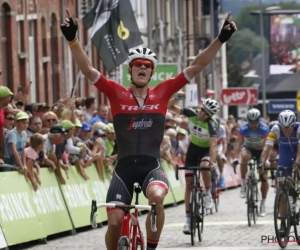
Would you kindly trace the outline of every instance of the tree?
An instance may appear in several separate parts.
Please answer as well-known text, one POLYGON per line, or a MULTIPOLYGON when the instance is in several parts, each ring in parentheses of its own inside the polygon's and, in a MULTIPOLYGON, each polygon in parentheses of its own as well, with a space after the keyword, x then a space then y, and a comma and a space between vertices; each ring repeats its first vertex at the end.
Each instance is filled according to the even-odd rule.
MULTIPOLYGON (((244 29, 239 29, 239 31, 235 33, 229 41, 230 47, 230 52, 232 52, 234 56, 234 61, 237 63, 241 63, 246 60, 248 59, 251 53, 252 57, 256 57, 261 51, 261 41, 260 36, 256 35, 254 32, 247 28, 242 28, 244 29)), ((266 38, 264 42, 266 50, 269 48, 268 41, 267 42, 266 38)))
MULTIPOLYGON (((258 35, 260 35, 259 15, 251 15, 250 12, 254 10, 260 10, 260 5, 251 5, 245 7, 241 9, 239 13, 234 20, 237 25, 239 29, 248 28, 252 31, 258 35)), ((278 6, 279 6, 284 10, 288 9, 291 10, 299 10, 300 8, 300 4, 295 2, 291 2, 289 3, 279 3, 278 6)), ((264 24, 268 24, 269 18, 268 16, 264 16, 264 24)), ((272 5, 264 5, 264 9, 267 7, 274 6, 274 4, 272 5)), ((265 32, 265 36, 267 37, 269 32, 265 32)), ((266 29, 269 25, 266 25, 265 28, 266 29)))

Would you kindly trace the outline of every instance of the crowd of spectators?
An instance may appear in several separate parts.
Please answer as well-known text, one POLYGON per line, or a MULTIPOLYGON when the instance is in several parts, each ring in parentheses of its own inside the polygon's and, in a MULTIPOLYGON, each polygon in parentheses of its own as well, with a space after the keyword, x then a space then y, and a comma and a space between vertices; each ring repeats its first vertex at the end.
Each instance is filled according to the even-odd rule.
POLYGON ((51 105, 44 103, 34 103, 30 104, 26 103, 27 97, 30 91, 30 84, 14 95, 9 88, 0 85, 0 172, 14 171, 18 171, 25 176, 26 180, 30 181, 34 190, 37 190, 43 181, 40 176, 40 168, 47 167, 56 174, 61 184, 66 184, 66 178, 69 178, 69 169, 74 166, 85 181, 89 179, 85 169, 89 167, 96 167, 100 179, 110 178, 113 170, 113 164, 116 160, 117 156, 117 143, 115 139, 115 133, 110 114, 109 107, 105 105, 100 105, 96 110, 96 101, 94 97, 82 98, 71 98, 67 95, 51 105))
MULTIPOLYGON (((100 180, 110 179, 113 172, 113 165, 117 158, 118 148, 110 110, 107 105, 97 105, 94 97, 72 99, 67 95, 51 105, 43 103, 26 104, 27 96, 30 91, 30 84, 14 95, 7 87, 0 86, 0 172, 11 171, 19 171, 30 182, 36 191, 43 181, 40 176, 40 168, 47 167, 56 174, 61 184, 65 184, 70 167, 75 167, 82 178, 86 180, 90 179, 85 170, 90 167, 96 167, 100 180)), ((177 115, 167 112, 165 123, 165 133, 160 149, 161 156, 172 168, 179 164, 184 164, 186 154, 189 144, 189 124, 187 118, 182 115, 177 115)), ((227 147, 226 158, 229 163, 238 156, 236 151, 239 129, 243 121, 237 121, 231 114, 226 121, 221 118, 221 123, 226 129, 226 137, 227 147)))

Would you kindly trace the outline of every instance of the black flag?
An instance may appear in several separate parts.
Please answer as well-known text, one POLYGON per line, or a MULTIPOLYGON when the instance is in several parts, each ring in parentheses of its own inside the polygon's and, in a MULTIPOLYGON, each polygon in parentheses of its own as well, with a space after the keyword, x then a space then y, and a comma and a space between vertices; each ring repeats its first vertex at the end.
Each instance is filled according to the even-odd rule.
POLYGON ((93 43, 96 47, 99 55, 104 64, 106 69, 110 71, 116 68, 126 60, 129 54, 129 49, 137 46, 143 43, 139 29, 137 25, 130 1, 131 0, 98 0, 95 5, 87 15, 82 20, 88 31, 93 43))

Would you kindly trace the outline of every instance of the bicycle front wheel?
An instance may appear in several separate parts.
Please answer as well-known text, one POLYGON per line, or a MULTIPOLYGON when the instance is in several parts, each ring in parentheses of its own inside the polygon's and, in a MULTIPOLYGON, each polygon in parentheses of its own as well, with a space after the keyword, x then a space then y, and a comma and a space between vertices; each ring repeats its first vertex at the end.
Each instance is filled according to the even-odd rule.
POLYGON ((247 193, 247 214, 248 222, 248 226, 251 227, 253 216, 253 210, 254 212, 253 206, 254 208, 253 199, 253 190, 252 181, 250 180, 248 180, 247 193))
POLYGON ((274 225, 277 241, 277 242, 281 248, 285 248, 287 246, 289 238, 290 228, 290 214, 291 216, 289 202, 287 193, 281 188, 279 188, 276 193, 274 205, 274 225), (285 206, 285 216, 280 215, 280 207, 281 205, 285 206), (285 227, 285 232, 283 233, 280 231, 281 223, 283 223, 284 221, 285 227))
POLYGON ((121 237, 118 244, 118 250, 130 250, 129 247, 129 241, 127 237, 121 237))
POLYGON ((190 219, 191 239, 191 243, 194 247, 194 240, 196 228, 197 218, 197 208, 196 193, 196 189, 194 186, 192 189, 191 195, 190 212, 190 219))
POLYGON ((197 226, 198 234, 198 238, 199 242, 202 242, 203 235, 204 219, 204 202, 203 193, 200 191, 198 191, 197 194, 199 199, 197 200, 199 201, 198 204, 197 226))

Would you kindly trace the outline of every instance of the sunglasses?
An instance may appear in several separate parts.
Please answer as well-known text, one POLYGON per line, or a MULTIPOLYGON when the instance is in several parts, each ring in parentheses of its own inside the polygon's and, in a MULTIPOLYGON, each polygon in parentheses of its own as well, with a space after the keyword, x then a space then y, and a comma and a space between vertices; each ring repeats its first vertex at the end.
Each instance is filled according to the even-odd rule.
POLYGON ((206 109, 201 108, 201 112, 203 112, 206 116, 210 116, 212 115, 205 110, 206 109))
POLYGON ((5 119, 10 121, 14 121, 14 118, 12 117, 6 117, 5 119))
POLYGON ((50 122, 56 122, 56 119, 48 119, 45 121, 50 122))
POLYGON ((132 63, 132 65, 133 65, 139 68, 143 66, 144 65, 146 69, 147 69, 153 68, 153 63, 150 61, 149 60, 137 59, 138 60, 134 60, 132 63))
POLYGON ((282 127, 283 130, 287 130, 295 126, 293 125, 286 127, 282 127))

